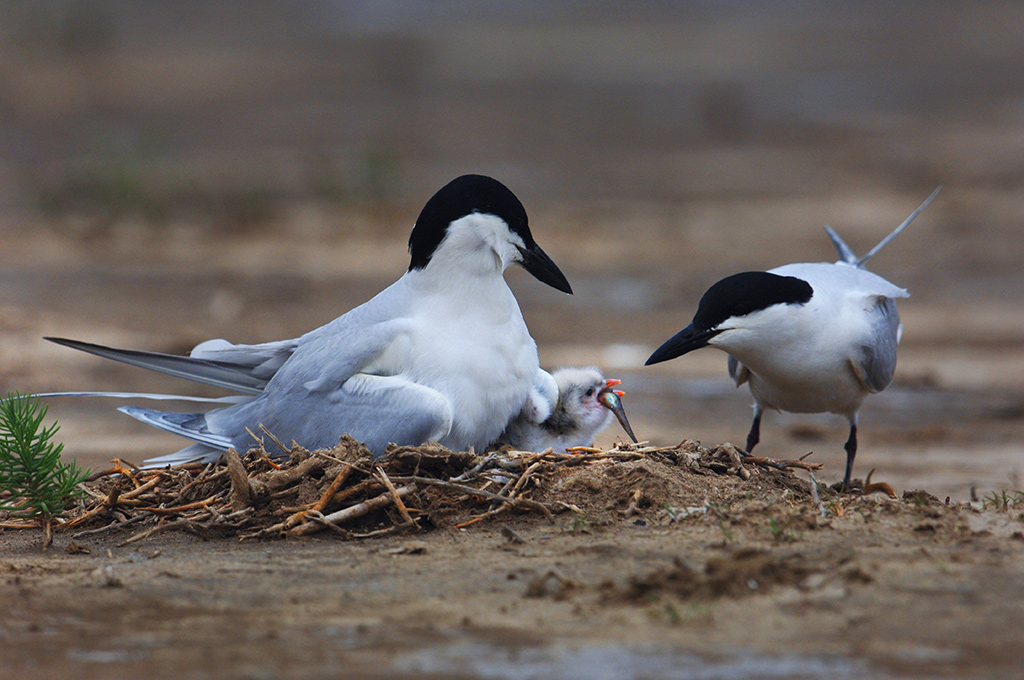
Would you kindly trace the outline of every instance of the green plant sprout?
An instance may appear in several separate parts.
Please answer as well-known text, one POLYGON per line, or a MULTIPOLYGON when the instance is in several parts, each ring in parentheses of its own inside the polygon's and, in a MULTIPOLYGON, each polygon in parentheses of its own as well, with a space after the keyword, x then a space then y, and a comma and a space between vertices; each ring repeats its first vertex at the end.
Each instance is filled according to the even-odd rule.
POLYGON ((80 470, 74 462, 66 464, 61 461, 62 444, 52 441, 60 426, 56 422, 45 428, 43 422, 48 408, 36 397, 14 392, 0 402, 0 509, 16 517, 42 518, 47 536, 45 544, 49 545, 51 520, 62 513, 68 504, 82 497, 84 492, 77 487, 89 474, 88 470, 80 470))
POLYGON ((998 512, 1007 512, 1012 508, 1024 505, 1024 491, 1016 490, 1009 493, 1005 490, 993 491, 990 495, 983 498, 982 503, 983 509, 993 509, 998 512))

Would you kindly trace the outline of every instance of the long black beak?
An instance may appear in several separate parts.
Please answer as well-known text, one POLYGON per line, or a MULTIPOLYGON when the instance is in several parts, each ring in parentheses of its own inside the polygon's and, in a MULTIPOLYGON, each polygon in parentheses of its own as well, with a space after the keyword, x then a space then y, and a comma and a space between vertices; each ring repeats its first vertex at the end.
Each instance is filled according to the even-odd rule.
POLYGON ((721 329, 697 330, 692 323, 665 342, 646 360, 645 365, 651 365, 675 358, 691 351, 707 346, 711 338, 720 333, 721 329))
POLYGON ((527 248, 519 247, 522 258, 521 264, 530 274, 540 281, 556 289, 571 295, 572 291, 570 284, 558 267, 544 251, 534 243, 527 248))

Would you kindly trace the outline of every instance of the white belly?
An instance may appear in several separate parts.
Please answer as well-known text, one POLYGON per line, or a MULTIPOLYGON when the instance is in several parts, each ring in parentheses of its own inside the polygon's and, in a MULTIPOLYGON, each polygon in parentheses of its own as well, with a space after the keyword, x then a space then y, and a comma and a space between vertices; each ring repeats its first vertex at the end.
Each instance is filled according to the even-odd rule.
POLYGON ((809 365, 800 371, 789 371, 784 377, 767 373, 760 373, 748 367, 750 374, 748 379, 751 392, 758 404, 765 408, 798 413, 811 413, 828 412, 851 416, 857 412, 868 393, 857 379, 849 365, 839 365, 825 367, 809 365))
POLYGON ((536 345, 529 333, 510 291, 502 303, 483 306, 425 305, 412 333, 394 343, 379 363, 384 372, 400 372, 412 381, 435 390, 449 400, 453 417, 451 431, 440 442, 455 450, 466 450, 471 446, 480 451, 497 439, 511 419, 518 413, 528 396, 539 365, 536 345))

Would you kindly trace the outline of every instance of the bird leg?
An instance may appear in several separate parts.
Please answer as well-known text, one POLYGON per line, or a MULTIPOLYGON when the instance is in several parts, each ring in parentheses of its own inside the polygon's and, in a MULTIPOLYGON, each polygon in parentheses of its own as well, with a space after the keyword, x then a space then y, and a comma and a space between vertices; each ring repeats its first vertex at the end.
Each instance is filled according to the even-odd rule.
POLYGON ((761 407, 755 407, 754 419, 747 437, 746 446, 746 452, 749 454, 754 448, 759 441, 760 435, 760 428, 762 413, 761 407))
POLYGON ((857 449, 857 426, 856 422, 851 422, 849 437, 844 446, 847 456, 847 460, 845 474, 843 484, 843 490, 847 491, 851 490, 851 480, 853 465, 857 449))

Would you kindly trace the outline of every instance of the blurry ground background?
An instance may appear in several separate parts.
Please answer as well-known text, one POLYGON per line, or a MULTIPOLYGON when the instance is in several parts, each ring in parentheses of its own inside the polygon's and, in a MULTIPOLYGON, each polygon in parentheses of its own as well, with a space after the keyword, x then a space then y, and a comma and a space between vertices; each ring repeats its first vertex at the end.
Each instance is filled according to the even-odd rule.
MULTIPOLYGON (((439 186, 463 172, 488 173, 512 187, 529 211, 534 236, 569 277, 577 294, 565 297, 516 270, 507 274, 547 367, 594 363, 625 382, 627 410, 639 437, 668 445, 685 438, 743 443, 751 415, 749 394, 728 382, 724 355, 708 349, 653 368, 639 368, 650 351, 688 322, 704 289, 727 273, 836 258, 821 225, 831 224, 858 253, 866 252, 941 184, 939 198, 869 266, 912 293, 899 305, 905 327, 895 383, 863 409, 856 473, 959 500, 1022 485, 1024 405, 1024 192, 1024 13, 1015 2, 848 3, 676 2, 361 3, 357 2, 71 2, 3 3, 0 12, 0 391, 203 389, 44 343, 44 334, 177 353, 213 336, 247 343, 291 337, 333 319, 398 278, 407 266, 406 237, 422 204, 439 186)), ((50 402, 70 455, 95 468, 116 455, 134 461, 174 450, 183 443, 113 411, 113 402, 65 400, 50 402)), ((768 414, 758 452, 784 458, 813 451, 829 482, 841 478, 846 425, 841 417, 768 414)), ((620 433, 611 428, 598 443, 610 444, 620 433)))

